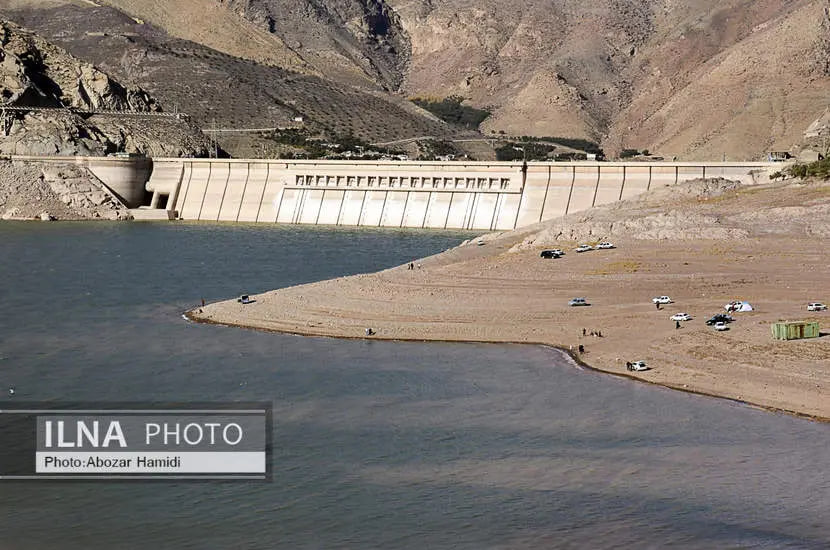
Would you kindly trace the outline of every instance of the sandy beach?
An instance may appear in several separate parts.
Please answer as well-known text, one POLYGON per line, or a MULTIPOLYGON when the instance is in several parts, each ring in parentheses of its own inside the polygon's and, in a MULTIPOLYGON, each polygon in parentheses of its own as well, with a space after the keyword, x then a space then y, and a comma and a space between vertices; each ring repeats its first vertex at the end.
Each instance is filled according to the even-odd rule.
POLYGON ((654 190, 638 198, 576 214, 522 230, 484 236, 439 255, 372 274, 364 274, 277 290, 253 297, 256 302, 244 305, 233 299, 189 311, 192 320, 307 335, 364 338, 366 328, 373 328, 375 339, 534 343, 561 347, 592 368, 678 389, 722 397, 826 421, 830 420, 830 312, 807 312, 808 301, 830 302, 830 256, 825 245, 830 233, 830 184, 786 182, 745 188, 725 181, 705 180, 654 190), (823 333, 821 338, 784 342, 772 339, 770 325, 778 320, 819 320, 823 333), (704 322, 732 300, 747 300, 756 310, 737 314, 728 331, 716 332, 704 322), (611 240, 617 248, 575 253, 577 243, 611 240), (626 361, 643 360, 652 370, 632 374, 626 370, 626 361), (542 259, 539 255, 544 248, 562 248, 567 254, 559 259, 542 259), (671 315, 687 311, 693 318, 677 329, 671 315), (651 298, 668 294, 675 302, 657 309, 651 298), (568 307, 572 297, 587 297, 590 307, 568 307))

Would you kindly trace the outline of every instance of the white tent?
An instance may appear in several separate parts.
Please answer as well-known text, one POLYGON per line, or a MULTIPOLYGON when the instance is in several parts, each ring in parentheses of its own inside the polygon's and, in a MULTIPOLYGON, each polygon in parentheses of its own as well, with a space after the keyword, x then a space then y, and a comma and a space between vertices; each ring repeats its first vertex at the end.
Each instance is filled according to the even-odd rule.
POLYGON ((740 304, 735 311, 740 312, 746 312, 753 311, 754 309, 752 305, 749 303, 744 301, 740 303, 740 304))

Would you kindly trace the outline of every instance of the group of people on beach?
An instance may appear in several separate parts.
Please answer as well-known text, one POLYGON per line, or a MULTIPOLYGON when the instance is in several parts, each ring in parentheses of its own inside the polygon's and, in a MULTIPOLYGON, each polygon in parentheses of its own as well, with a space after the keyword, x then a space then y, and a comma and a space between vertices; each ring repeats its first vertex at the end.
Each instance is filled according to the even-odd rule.
POLYGON ((595 336, 598 337, 603 337, 601 331, 597 331, 591 330, 589 333, 587 329, 583 328, 582 331, 582 336, 584 337, 589 335, 593 337, 595 336))

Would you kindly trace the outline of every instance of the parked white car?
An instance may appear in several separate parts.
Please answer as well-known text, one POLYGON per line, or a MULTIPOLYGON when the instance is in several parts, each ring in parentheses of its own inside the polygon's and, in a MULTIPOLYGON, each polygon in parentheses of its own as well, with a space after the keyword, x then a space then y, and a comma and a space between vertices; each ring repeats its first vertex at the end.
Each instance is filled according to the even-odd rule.
POLYGON ((656 304, 668 304, 673 303, 673 302, 669 296, 660 296, 652 299, 652 302, 656 304))
POLYGON ((585 244, 581 244, 574 250, 579 253, 593 250, 593 247, 589 245, 585 244))
POLYGON ((612 249, 616 247, 611 243, 609 242, 601 242, 595 247, 598 249, 612 249))
POLYGON ((822 303, 818 302, 812 302, 814 303, 809 303, 807 306, 807 310, 810 311, 823 311, 828 309, 828 306, 822 303))
POLYGON ((728 325, 724 322, 718 322, 713 325, 714 330, 719 331, 724 331, 729 330, 729 329, 728 325))
POLYGON ((674 315, 669 318, 673 321, 689 321, 693 318, 687 313, 682 312, 674 315))
POLYGON ((630 371, 645 371, 650 369, 643 360, 639 360, 637 361, 631 362, 627 364, 627 369, 630 371))

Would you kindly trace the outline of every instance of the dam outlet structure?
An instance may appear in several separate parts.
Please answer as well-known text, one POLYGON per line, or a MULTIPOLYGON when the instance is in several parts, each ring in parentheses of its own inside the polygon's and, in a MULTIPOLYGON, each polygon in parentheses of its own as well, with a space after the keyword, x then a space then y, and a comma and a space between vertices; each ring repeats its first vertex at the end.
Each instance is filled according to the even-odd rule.
POLYGON ((146 189, 152 211, 165 213, 157 217, 207 221, 476 230, 509 230, 632 197, 655 188, 699 178, 721 177, 749 184, 769 182, 768 174, 779 166, 768 162, 732 162, 710 163, 682 162, 555 162, 514 163, 504 162, 439 162, 200 159, 155 158, 146 189))

